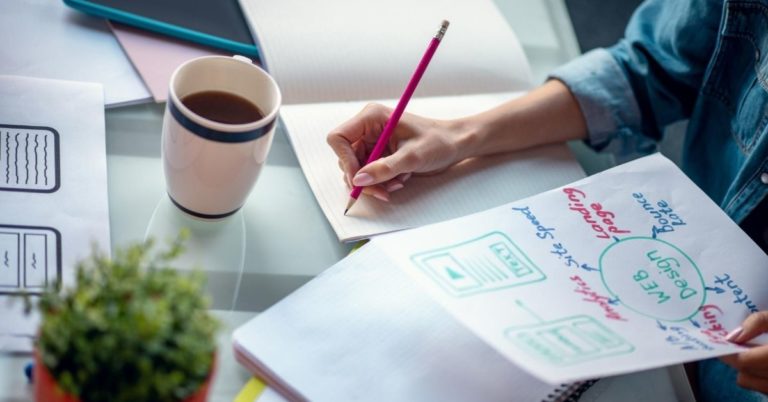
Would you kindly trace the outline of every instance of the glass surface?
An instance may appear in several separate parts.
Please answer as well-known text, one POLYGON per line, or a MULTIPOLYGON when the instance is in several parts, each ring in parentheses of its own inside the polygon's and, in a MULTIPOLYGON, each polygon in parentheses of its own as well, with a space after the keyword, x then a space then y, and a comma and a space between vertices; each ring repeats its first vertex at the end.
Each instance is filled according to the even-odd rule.
MULTIPOLYGON (((160 156, 160 139, 164 105, 145 104, 106 110, 106 121, 111 239, 114 248, 152 236, 161 240, 175 235, 183 225, 192 229, 191 251, 181 263, 183 269, 201 268, 209 275, 208 291, 212 298, 214 313, 225 325, 219 335, 218 366, 210 401, 232 401, 251 375, 234 360, 230 338, 233 330, 305 283, 347 254, 353 245, 339 243, 312 194, 280 124, 267 162, 246 204, 239 213, 224 221, 214 223, 197 221, 177 211, 168 203, 160 156)), ((562 1, 494 0, 517 34, 531 64, 535 83, 542 83, 550 70, 578 55, 578 48, 562 1)), ((22 401, 31 399, 31 387, 26 382, 22 369, 31 359, 27 356, 1 356, 0 361, 0 401, 22 401)), ((588 174, 610 166, 610 160, 597 158, 579 143, 571 145, 588 174)), ((603 388, 618 387, 620 396, 623 392, 620 383, 601 382, 603 388)), ((663 382, 667 375, 659 374, 663 382)))

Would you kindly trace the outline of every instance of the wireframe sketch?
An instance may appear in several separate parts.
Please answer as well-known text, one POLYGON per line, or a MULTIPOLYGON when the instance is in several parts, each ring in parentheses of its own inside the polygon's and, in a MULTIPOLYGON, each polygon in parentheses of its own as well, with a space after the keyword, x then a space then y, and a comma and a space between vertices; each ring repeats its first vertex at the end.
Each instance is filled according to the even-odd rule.
POLYGON ((0 225, 0 294, 33 293, 39 293, 46 287, 54 284, 61 276, 61 235, 55 228, 45 227, 6 225, 0 225))
POLYGON ((0 124, 0 191, 12 191, 49 193, 57 191, 60 185, 59 136, 58 132, 50 127, 13 125, 0 124))
POLYGON ((457 297, 462 297, 529 284, 545 280, 546 276, 506 234, 496 231, 461 243, 412 255, 411 259, 422 271, 448 293, 457 297))
POLYGON ((545 320, 526 306, 519 300, 515 300, 519 307, 528 312, 537 322, 532 324, 507 328, 504 333, 507 338, 521 349, 538 358, 556 366, 564 366, 599 359, 604 357, 631 353, 635 350, 634 346, 594 318, 586 315, 577 315, 551 320, 545 320))

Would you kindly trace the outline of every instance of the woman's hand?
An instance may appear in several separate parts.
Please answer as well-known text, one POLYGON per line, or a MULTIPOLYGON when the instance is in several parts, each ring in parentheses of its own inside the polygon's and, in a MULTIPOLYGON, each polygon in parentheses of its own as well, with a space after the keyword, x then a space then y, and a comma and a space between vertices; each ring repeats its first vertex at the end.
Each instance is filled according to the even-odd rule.
POLYGON ((347 185, 365 186, 363 192, 386 201, 390 192, 400 190, 412 174, 427 174, 441 171, 466 158, 519 150, 541 145, 587 138, 586 122, 574 97, 564 84, 555 80, 551 80, 521 97, 507 102, 478 114, 454 120, 435 120, 404 113, 391 138, 388 153, 382 158, 363 167, 391 113, 392 109, 371 103, 355 116, 329 133, 327 141, 339 158, 339 165, 343 172, 347 185))
MULTIPOLYGON (((744 352, 720 358, 723 361, 738 371, 737 382, 739 386, 757 391, 763 393, 768 394, 768 345, 756 346, 744 352)), ((762 311, 752 314, 746 318, 741 327, 731 332, 728 336, 728 340, 735 343, 742 344, 747 343, 756 337, 768 331, 768 311, 762 311)))
POLYGON ((390 140, 388 151, 379 159, 361 168, 365 163, 388 119, 392 112, 390 108, 377 104, 369 104, 354 117, 329 133, 327 141, 339 158, 339 164, 348 186, 365 186, 363 192, 385 201, 389 201, 389 193, 403 188, 407 180, 414 174, 432 174, 446 169, 469 155, 466 146, 462 146, 462 134, 466 133, 466 125, 460 121, 434 120, 406 113, 401 118, 390 140))

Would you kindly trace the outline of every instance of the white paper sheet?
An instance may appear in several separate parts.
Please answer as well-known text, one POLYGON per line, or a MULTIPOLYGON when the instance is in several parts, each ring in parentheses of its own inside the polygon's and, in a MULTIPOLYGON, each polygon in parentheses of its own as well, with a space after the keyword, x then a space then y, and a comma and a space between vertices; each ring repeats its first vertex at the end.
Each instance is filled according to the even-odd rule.
MULTIPOLYGON (((349 190, 344 183, 335 155, 326 142, 326 134, 363 108, 364 102, 287 105, 280 112, 302 169, 320 206, 340 240, 349 241, 391 231, 420 226, 477 212, 544 191, 584 177, 584 172, 565 145, 558 145, 516 153, 510 153, 468 161, 438 175, 413 177, 407 184, 407 188, 393 193, 389 203, 363 195, 347 216, 342 215, 349 196, 349 190)), ((520 94, 503 93, 499 94, 413 99, 409 105, 409 112, 437 118, 454 118, 486 110, 520 94)), ((396 101, 381 101, 393 107, 396 101)))
POLYGON ((67 286, 73 282, 75 262, 89 255, 93 244, 109 253, 110 242, 103 98, 101 85, 0 75, 0 206, 0 332, 0 350, 31 350, 30 337, 35 333, 38 320, 36 316, 23 316, 21 300, 12 296, 23 292, 38 294, 42 287, 59 279, 67 286))
POLYGON ((412 1, 408 0, 372 1, 343 0, 330 2, 293 0, 270 1, 260 0, 239 0, 259 44, 264 62, 281 87, 284 104, 399 98, 427 46, 443 19, 449 20, 451 24, 414 96, 436 96, 525 90, 531 87, 531 76, 529 67, 517 38, 491 0, 449 0, 412 1))
POLYGON ((764 286, 768 264, 768 256, 669 160, 657 154, 618 167, 567 186, 474 215, 426 227, 374 238, 371 245, 387 253, 393 263, 432 295, 460 321, 506 357, 543 380, 554 383, 619 374, 732 353, 744 350, 723 340, 728 331, 737 327, 749 313, 768 307, 768 294, 764 286))
POLYGON ((117 106, 151 100, 150 94, 103 20, 88 16, 69 8, 60 0, 2 0, 0 4, 0 74, 101 83, 104 88, 104 101, 107 106, 117 106))

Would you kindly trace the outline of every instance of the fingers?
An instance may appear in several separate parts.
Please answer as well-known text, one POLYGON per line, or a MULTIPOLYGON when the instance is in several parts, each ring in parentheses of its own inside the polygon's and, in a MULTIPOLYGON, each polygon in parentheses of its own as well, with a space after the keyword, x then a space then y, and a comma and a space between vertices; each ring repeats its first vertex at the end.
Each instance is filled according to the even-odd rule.
POLYGON ((720 356, 720 360, 724 363, 735 369, 737 369, 738 363, 738 354, 730 354, 732 355, 720 356))
POLYGON ((399 175, 395 178, 391 180, 384 184, 384 186, 388 192, 392 192, 397 191, 405 187, 405 181, 409 180, 413 173, 405 173, 399 175))
POLYGON ((732 331, 727 337, 728 340, 732 342, 741 344, 749 341, 765 332, 768 332, 768 311, 759 311, 761 312, 754 313, 747 317, 742 324, 742 326, 732 331))
POLYGON ((764 376, 768 377, 768 346, 758 346, 738 354, 726 356, 721 359, 726 363, 740 372, 747 373, 753 375, 764 376))
POLYGON ((351 146, 342 136, 338 135, 336 136, 330 135, 326 138, 328 143, 336 154, 338 158, 339 166, 345 175, 345 180, 349 186, 352 175, 359 170, 360 166, 354 150, 353 150, 351 146))
MULTIPOLYGON (((363 193, 367 195, 372 196, 382 201, 388 202, 390 198, 390 193, 397 191, 404 188, 404 184, 411 176, 410 172, 407 174, 400 175, 396 178, 380 185, 368 186, 363 189, 363 193)), ((348 188, 352 189, 353 185, 350 183, 347 183, 348 188)))
POLYGON ((372 136, 378 137, 392 110, 380 104, 370 103, 354 116, 331 131, 327 137, 341 138, 350 144, 362 139, 367 136, 372 136))
POLYGON ((327 142, 331 147, 339 159, 340 166, 347 176, 349 176, 348 181, 351 181, 351 176, 360 168, 360 164, 358 154, 365 151, 364 147, 352 145, 362 141, 367 136, 372 136, 378 137, 382 127, 389 115, 389 109, 381 105, 369 104, 355 116, 334 129, 327 135, 327 142))
MULTIPOLYGON (((764 393, 768 393, 768 345, 754 347, 738 354, 721 357, 721 360, 738 371, 737 382, 739 386, 764 393)), ((752 314, 745 319, 741 326, 730 333, 726 338, 732 342, 743 344, 768 331, 768 311, 761 311, 752 314)))
POLYGON ((371 186, 363 188, 363 194, 371 196, 377 199, 385 202, 389 202, 390 198, 390 194, 386 189, 381 186, 371 186))
POLYGON ((764 376, 758 376, 742 372, 739 372, 737 379, 737 384, 744 388, 755 390, 762 393, 768 393, 768 379, 764 376))
POLYGON ((405 151, 401 150, 393 154, 375 161, 361 168, 353 178, 353 185, 366 186, 383 183, 393 179, 399 175, 405 175, 414 172, 420 167, 421 159, 415 152, 405 151))

